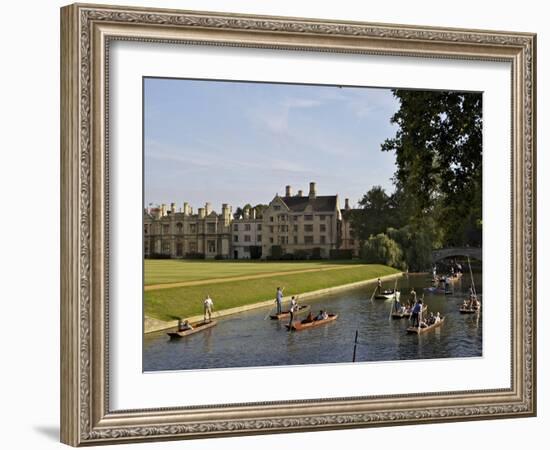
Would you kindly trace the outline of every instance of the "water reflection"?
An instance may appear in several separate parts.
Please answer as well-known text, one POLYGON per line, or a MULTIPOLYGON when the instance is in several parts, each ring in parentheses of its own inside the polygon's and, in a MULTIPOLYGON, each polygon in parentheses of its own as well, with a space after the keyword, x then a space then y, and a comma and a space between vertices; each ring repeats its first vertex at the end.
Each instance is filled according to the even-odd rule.
MULTIPOLYGON (((381 361, 482 356, 482 314, 460 315, 457 307, 466 298, 469 282, 465 280, 454 283, 452 295, 431 294, 425 291, 424 301, 432 312, 439 312, 447 318, 441 327, 422 335, 407 335, 405 331, 410 322, 406 319, 396 320, 390 317, 392 301, 371 300, 374 284, 325 296, 307 300, 315 314, 322 309, 338 313, 339 319, 326 325, 308 330, 290 333, 285 329, 286 321, 265 320, 267 309, 259 309, 219 319, 217 327, 171 342, 163 331, 144 336, 144 371, 287 365, 347 362, 352 362, 355 333, 358 329, 360 343, 357 347, 356 361, 381 361)), ((421 296, 429 282, 425 275, 413 275, 398 279, 398 287, 402 292, 401 300, 406 302, 410 291, 413 287, 421 296)), ((482 292, 481 277, 476 277, 475 281, 478 294, 482 292)))

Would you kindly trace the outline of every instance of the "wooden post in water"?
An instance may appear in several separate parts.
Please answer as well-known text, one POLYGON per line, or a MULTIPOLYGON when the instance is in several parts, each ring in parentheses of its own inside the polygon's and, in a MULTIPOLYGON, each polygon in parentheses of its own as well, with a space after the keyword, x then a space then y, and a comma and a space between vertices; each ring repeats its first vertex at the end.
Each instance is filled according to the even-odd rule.
POLYGON ((353 358, 352 362, 355 362, 356 360, 356 351, 358 340, 358 330, 356 330, 354 343, 353 358))

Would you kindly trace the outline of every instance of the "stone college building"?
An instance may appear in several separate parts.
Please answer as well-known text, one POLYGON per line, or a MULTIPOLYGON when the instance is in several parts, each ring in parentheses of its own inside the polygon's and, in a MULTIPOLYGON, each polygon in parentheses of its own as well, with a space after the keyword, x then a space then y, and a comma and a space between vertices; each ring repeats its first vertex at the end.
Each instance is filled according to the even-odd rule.
POLYGON ((227 259, 334 258, 344 250, 346 254, 356 256, 359 249, 358 243, 354 240, 349 218, 351 210, 347 198, 344 209, 340 209, 338 195, 322 196, 317 194, 315 182, 311 182, 308 195, 304 196, 300 189, 294 196, 290 185, 286 187, 284 196, 276 195, 265 209, 258 211, 254 208, 245 207, 239 217, 234 217, 231 206, 222 203, 221 213, 216 213, 208 202, 195 213, 186 202, 178 212, 173 202, 168 210, 164 204, 159 207, 144 209, 144 258, 186 258, 227 259))

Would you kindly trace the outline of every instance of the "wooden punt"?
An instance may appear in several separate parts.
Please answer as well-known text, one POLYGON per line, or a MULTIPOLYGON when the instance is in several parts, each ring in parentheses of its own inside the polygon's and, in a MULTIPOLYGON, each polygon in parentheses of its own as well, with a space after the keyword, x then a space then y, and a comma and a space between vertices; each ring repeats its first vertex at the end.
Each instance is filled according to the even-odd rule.
POLYGON ((408 327, 406 331, 407 333, 412 334, 423 334, 436 328, 440 327, 443 323, 445 319, 445 317, 441 317, 440 321, 432 325, 423 328, 419 327, 408 327))
POLYGON ((191 335, 202 331, 206 329, 211 328, 217 325, 217 320, 212 320, 210 321, 203 321, 192 324, 193 329, 183 331, 179 331, 167 332, 168 336, 172 339, 176 339, 191 335))
POLYGON ((474 314, 479 312, 480 311, 480 307, 476 308, 468 308, 460 307, 459 310, 460 314, 474 314))
POLYGON ((377 299, 381 299, 386 300, 394 298, 395 294, 399 300, 400 296, 400 292, 398 290, 397 295, 393 289, 391 290, 385 290, 378 294, 376 294, 374 298, 377 299))
MULTIPOLYGON (((277 320, 288 319, 290 316, 290 311, 283 311, 282 313, 269 316, 273 320, 277 320)), ((305 313, 311 309, 311 305, 299 305, 297 309, 294 313, 295 316, 301 314, 305 313)))
POLYGON ((329 314, 327 319, 321 320, 315 320, 311 322, 296 321, 291 325, 286 325, 287 329, 290 330, 298 331, 315 327, 320 326, 333 321, 337 319, 338 315, 336 314, 329 314))

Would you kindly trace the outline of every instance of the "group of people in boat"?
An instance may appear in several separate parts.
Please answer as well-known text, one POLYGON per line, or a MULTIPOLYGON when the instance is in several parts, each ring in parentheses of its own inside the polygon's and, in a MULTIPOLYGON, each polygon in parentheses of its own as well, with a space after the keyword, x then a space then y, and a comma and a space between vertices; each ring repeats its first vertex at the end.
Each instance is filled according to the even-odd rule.
POLYGON ((473 287, 474 286, 470 286, 469 291, 469 298, 464 300, 462 305, 461 307, 462 309, 475 310, 479 309, 480 305, 480 301, 478 300, 477 295, 473 287))
MULTIPOLYGON (((308 323, 321 320, 325 320, 329 318, 328 312, 324 310, 320 310, 315 317, 310 310, 305 319, 302 320, 302 323, 308 323)), ((298 301, 297 296, 292 296, 290 301, 289 310, 289 321, 288 326, 291 327, 294 320, 294 315, 299 309, 298 301)), ((283 288, 278 287, 277 289, 275 302, 277 303, 277 314, 281 314, 282 310, 283 288)))
MULTIPOLYGON (((208 322, 212 322, 212 315, 213 311, 214 303, 208 294, 207 295, 203 302, 203 323, 207 323, 207 316, 208 318, 208 322)), ((181 332, 186 331, 193 330, 193 326, 189 322, 188 320, 179 320, 178 325, 178 331, 181 332)))
POLYGON ((441 316, 438 311, 435 315, 432 311, 424 320, 423 313, 426 309, 422 299, 417 299, 417 295, 415 289, 413 288, 410 293, 409 301, 406 305, 400 303, 397 297, 394 302, 394 311, 400 314, 410 314, 410 319, 412 323, 412 327, 424 328, 436 324, 441 320, 441 316))

